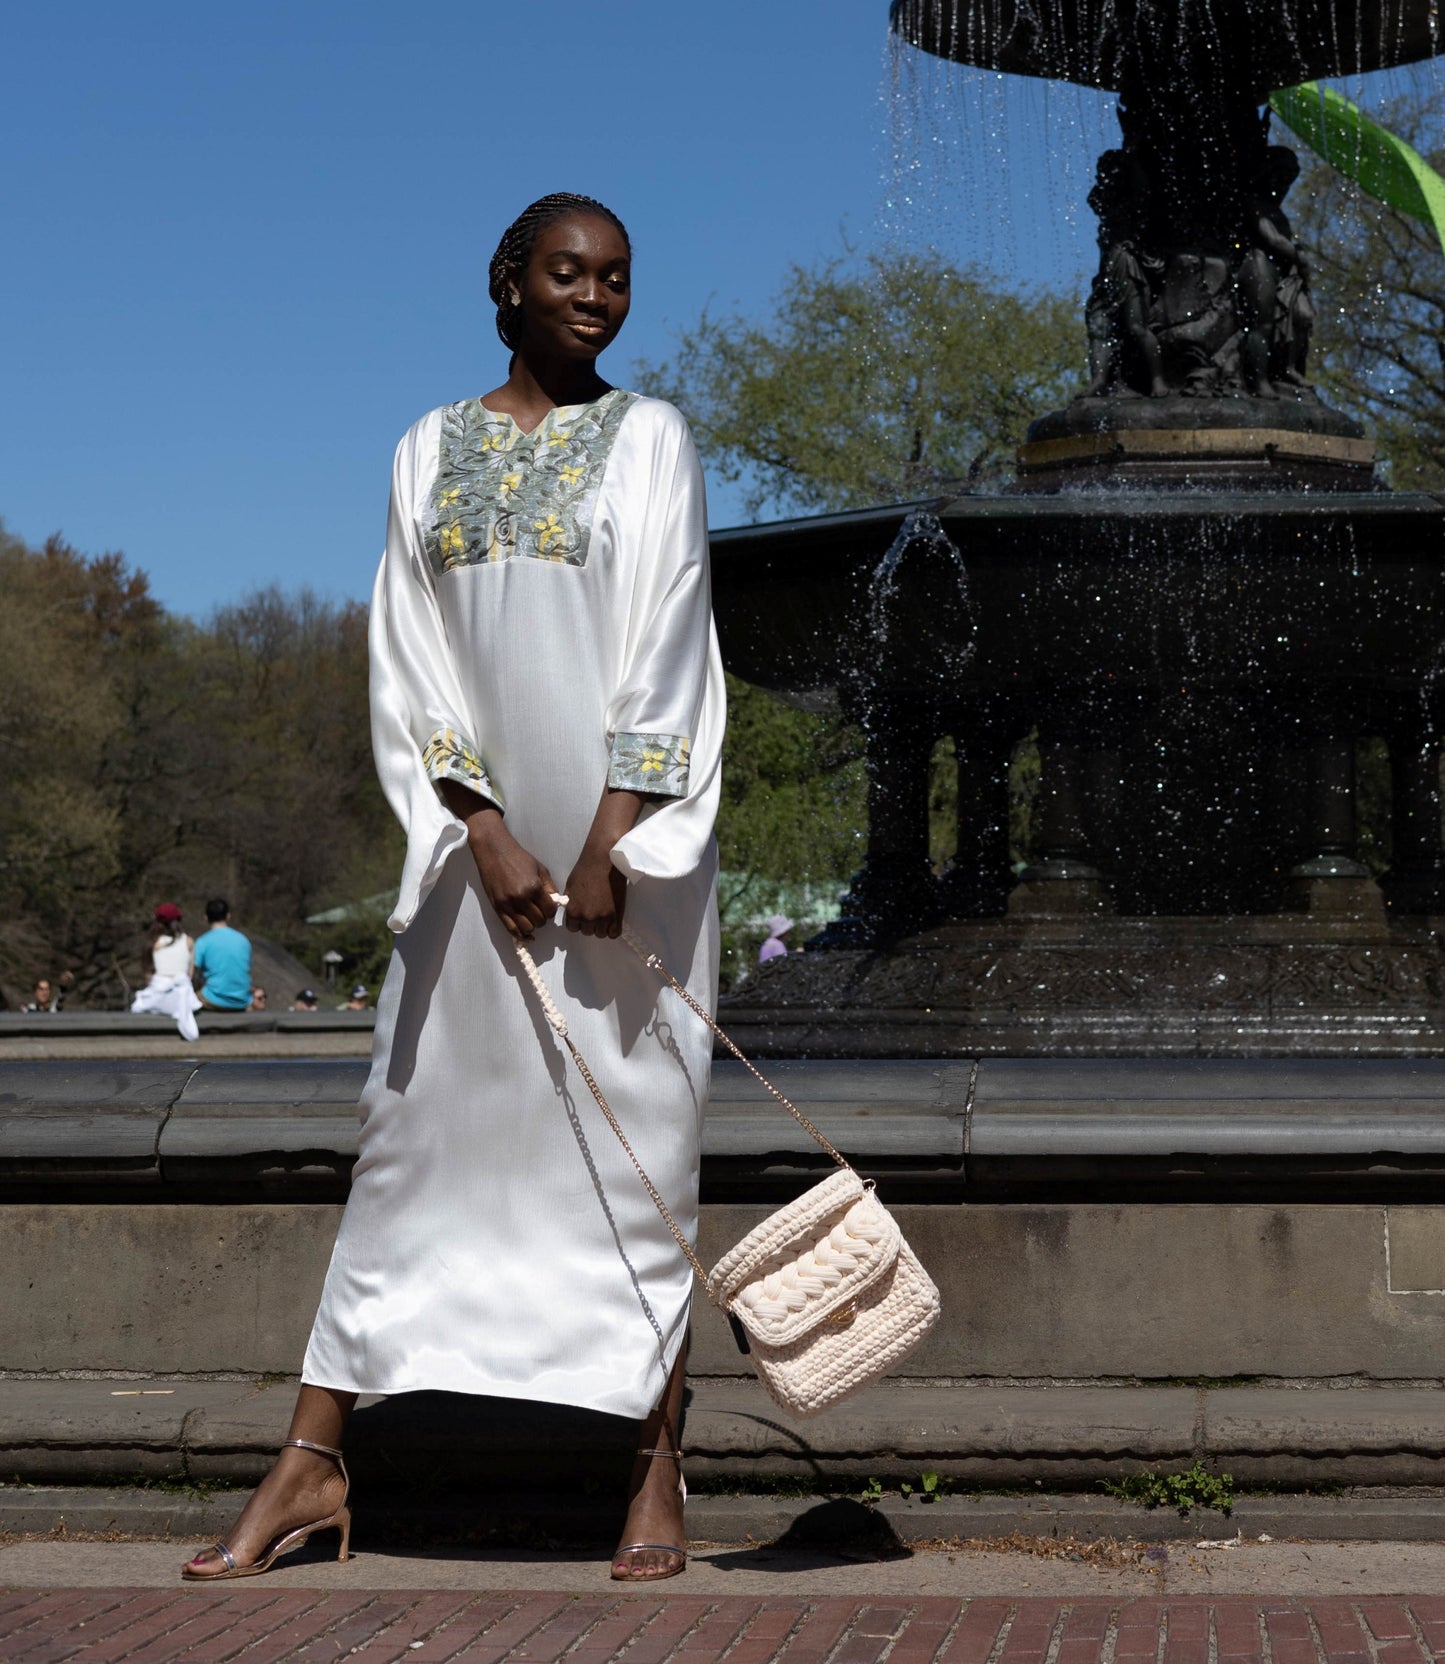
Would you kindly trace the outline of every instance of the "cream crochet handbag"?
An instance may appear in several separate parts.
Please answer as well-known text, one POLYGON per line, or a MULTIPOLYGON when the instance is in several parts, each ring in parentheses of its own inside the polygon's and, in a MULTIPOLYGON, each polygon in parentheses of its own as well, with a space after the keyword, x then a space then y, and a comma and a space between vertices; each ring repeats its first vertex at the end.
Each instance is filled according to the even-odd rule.
POLYGON ((669 984, 741 1062, 837 1163, 840 1170, 755 1226, 708 1274, 640 1163, 567 1028, 524 943, 514 942, 519 959, 550 1023, 567 1046, 581 1074, 712 1303, 724 1310, 766 1390, 782 1408, 801 1418, 817 1414, 888 1373, 931 1331, 941 1311, 938 1291, 874 1191, 808 1119, 748 1061, 707 1012, 625 925, 622 936, 645 963, 669 984))

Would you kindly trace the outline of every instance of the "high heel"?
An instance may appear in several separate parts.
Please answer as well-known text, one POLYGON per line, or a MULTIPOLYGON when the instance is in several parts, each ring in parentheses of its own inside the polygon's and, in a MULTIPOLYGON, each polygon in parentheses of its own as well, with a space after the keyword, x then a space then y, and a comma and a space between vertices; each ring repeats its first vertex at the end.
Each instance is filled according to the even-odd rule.
MULTIPOLYGON (((611 1576, 614 1581, 635 1582, 658 1581, 678 1575, 687 1568, 686 1545, 639 1542, 621 1546, 614 1552, 611 1576), (617 1563, 622 1557, 640 1555, 648 1552, 660 1553, 676 1557, 678 1563, 664 1570, 639 1573, 617 1571, 617 1563)), ((679 1463, 678 1490, 684 1506, 687 1498, 687 1488, 681 1469, 683 1454, 682 1450, 666 1447, 650 1449, 640 1449, 635 1453, 640 1456, 667 1456, 679 1463)))
POLYGON ((185 1565, 180 1573, 184 1581, 216 1581, 258 1575, 268 1570, 280 1556, 302 1546, 315 1532, 336 1528, 340 1537, 338 1561, 345 1562, 350 1558, 349 1549, 351 1514, 349 1507, 349 1479, 341 1450, 299 1438, 285 1440, 282 1448, 293 1447, 308 1450, 330 1457, 337 1463, 345 1488, 341 1504, 329 1515, 312 1523, 288 1530, 272 1541, 257 1559, 244 1565, 238 1563, 226 1543, 218 1539, 210 1550, 221 1558, 225 1569, 210 1571, 193 1570, 194 1561, 185 1565))

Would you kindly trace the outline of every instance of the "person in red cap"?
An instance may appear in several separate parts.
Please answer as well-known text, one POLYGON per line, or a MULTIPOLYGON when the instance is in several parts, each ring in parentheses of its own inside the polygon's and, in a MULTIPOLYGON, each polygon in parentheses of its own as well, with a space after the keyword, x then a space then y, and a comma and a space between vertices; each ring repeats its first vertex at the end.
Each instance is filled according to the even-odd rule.
POLYGON ((182 928, 182 910, 173 902, 163 902, 155 908, 153 920, 147 931, 142 963, 148 979, 145 987, 137 991, 130 1008, 132 1012, 168 1015, 175 1020, 181 1037, 192 1042, 200 1036, 194 1013, 202 1004, 193 990, 194 943, 182 928))

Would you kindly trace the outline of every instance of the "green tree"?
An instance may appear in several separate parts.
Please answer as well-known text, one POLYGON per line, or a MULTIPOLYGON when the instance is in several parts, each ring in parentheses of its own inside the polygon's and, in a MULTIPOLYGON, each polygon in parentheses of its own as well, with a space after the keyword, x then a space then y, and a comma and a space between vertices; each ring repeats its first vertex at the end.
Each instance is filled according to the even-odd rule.
MULTIPOLYGON (((1390 483, 1398 489, 1438 489, 1445 484, 1445 255, 1431 227, 1375 200, 1322 161, 1311 161, 1288 201, 1296 232, 1312 262, 1312 290, 1317 316, 1309 371, 1325 397, 1361 420, 1389 465, 1390 483)), ((1377 120, 1413 144, 1438 171, 1445 167, 1445 128, 1437 101, 1406 97, 1378 112, 1377 120)))
POLYGON ((729 711, 718 827, 722 868, 773 883, 810 879, 846 883, 863 855, 857 830, 863 818, 862 734, 836 716, 797 710, 770 693, 728 676, 729 711))
MULTIPOLYGON (((861 733, 836 714, 797 710, 778 697, 730 675, 727 679, 729 705, 717 830, 722 878, 719 899, 724 919, 765 909, 780 887, 801 882, 844 889, 864 855, 865 792, 861 733)), ((758 939, 725 926, 722 971, 724 989, 752 962, 758 939)))
POLYGON ((683 409, 715 478, 743 484, 747 512, 834 510, 996 485, 1011 471, 1013 453, 1030 420, 1066 401, 1075 389, 1084 350, 1078 300, 1047 292, 1021 295, 977 267, 952 267, 928 256, 875 254, 792 269, 769 319, 762 323, 706 315, 680 334, 677 353, 664 364, 639 366, 640 382, 683 409))
POLYGON ((40 552, 0 533, 0 775, 7 789, 0 796, 0 974, 23 981, 83 942, 86 961, 107 950, 114 899, 129 878, 131 849, 126 815, 136 712, 129 670, 157 642, 162 616, 143 577, 114 554, 87 560, 55 537, 40 552))
MULTIPOLYGON (((400 836, 378 787, 370 755, 365 607, 267 590, 221 610, 203 626, 167 614, 150 593, 146 578, 116 554, 87 559, 56 538, 37 551, 0 531, 0 892, 0 978, 13 998, 39 974, 76 973, 75 1003, 115 1004, 138 975, 141 930, 157 900, 177 899, 194 920, 206 894, 226 892, 247 928, 306 956, 321 938, 304 924, 307 915, 393 886, 400 863, 400 836)), ((362 921, 363 949, 374 955, 373 930, 362 921)))
POLYGON ((368 701, 367 610, 360 602, 328 603, 305 590, 289 596, 273 586, 216 611, 192 651, 199 732, 212 737, 206 758, 198 760, 192 824, 204 846, 226 852, 226 869, 214 882, 246 898, 248 913, 287 938, 314 911, 393 886, 400 863, 400 834, 377 784, 371 753, 368 701))

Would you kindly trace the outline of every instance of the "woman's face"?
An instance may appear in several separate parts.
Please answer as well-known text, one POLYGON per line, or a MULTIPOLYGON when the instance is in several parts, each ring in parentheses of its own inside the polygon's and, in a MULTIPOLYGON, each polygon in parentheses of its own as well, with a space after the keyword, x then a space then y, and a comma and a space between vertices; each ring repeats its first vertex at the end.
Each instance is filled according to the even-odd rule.
POLYGON ((630 258, 624 237, 609 220, 593 214, 574 214, 550 223, 539 232, 528 265, 511 287, 522 308, 519 350, 525 355, 529 349, 551 360, 593 360, 616 338, 630 308, 630 258))

